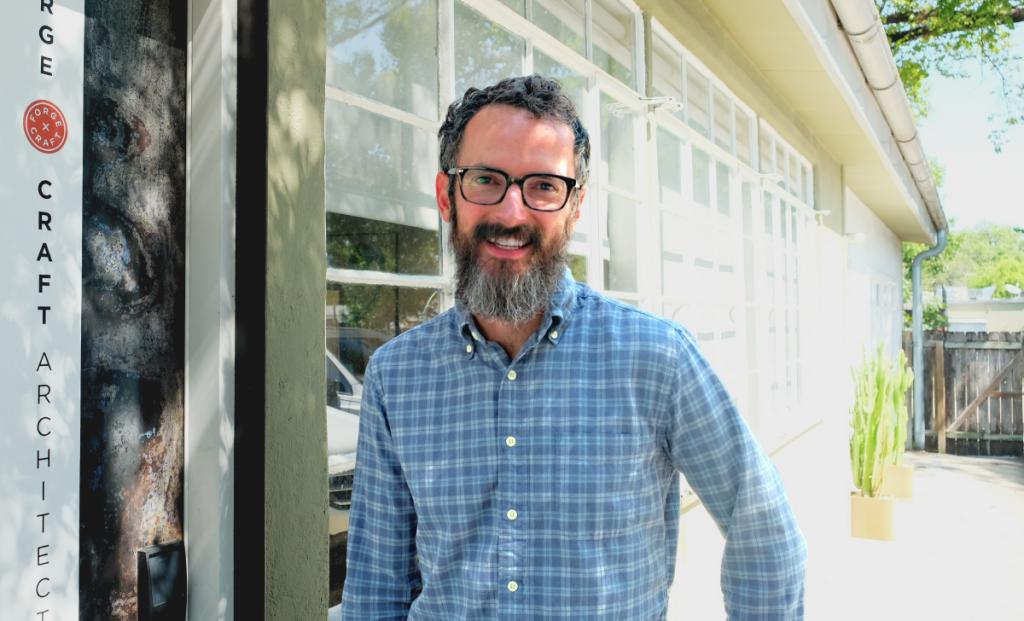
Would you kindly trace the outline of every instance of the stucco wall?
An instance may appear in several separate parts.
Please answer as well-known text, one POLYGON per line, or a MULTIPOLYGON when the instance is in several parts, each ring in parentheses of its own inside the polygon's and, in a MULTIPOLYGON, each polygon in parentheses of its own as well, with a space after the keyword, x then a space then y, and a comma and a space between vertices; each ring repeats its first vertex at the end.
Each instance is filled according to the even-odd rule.
POLYGON ((863 349, 875 347, 879 342, 884 342, 891 355, 895 356, 901 342, 902 326, 902 253, 900 240, 852 191, 846 190, 845 226, 847 246, 847 263, 846 324, 844 328, 849 353, 853 361, 859 360, 863 349))
MULTIPOLYGON (((268 55, 268 108, 266 294, 265 573, 265 618, 269 620, 326 619, 328 587, 327 476, 324 370, 325 228, 324 207, 325 1, 269 2, 268 55)), ((244 171, 239 171, 239 181, 244 183, 244 171)))

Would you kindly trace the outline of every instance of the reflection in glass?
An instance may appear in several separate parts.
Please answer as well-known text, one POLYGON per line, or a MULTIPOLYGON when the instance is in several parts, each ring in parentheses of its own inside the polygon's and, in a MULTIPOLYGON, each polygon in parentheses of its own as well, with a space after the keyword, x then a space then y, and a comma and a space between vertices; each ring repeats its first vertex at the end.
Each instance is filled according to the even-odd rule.
POLYGON ((438 77, 437 4, 436 0, 327 0, 327 84, 430 119, 436 119, 438 111, 438 77))
POLYGON ((632 201, 610 193, 607 198, 608 203, 607 222, 606 228, 608 239, 604 241, 606 254, 604 264, 604 287, 608 290, 633 292, 637 290, 636 206, 632 201))
POLYGON ((710 172, 710 159, 708 154, 694 146, 692 153, 693 193, 693 199, 696 204, 706 207, 711 207, 710 172))
POLYGON ((432 133, 343 103, 328 100, 326 111, 326 203, 328 211, 348 214, 428 230, 437 230, 438 224, 434 189, 437 155, 437 139, 432 133))
POLYGON ((370 356, 377 348, 393 337, 429 319, 440 311, 440 292, 434 289, 345 284, 331 282, 327 284, 326 301, 326 350, 332 354, 361 382, 370 356))
POLYGON ((592 7, 593 13, 593 62, 600 68, 629 86, 633 86, 634 15, 616 0, 594 0, 592 7))
POLYGON ((438 229, 429 230, 341 214, 327 212, 327 250, 328 266, 334 268, 382 271, 401 274, 440 274, 440 234, 438 229))
POLYGON ((657 133, 658 170, 659 190, 659 202, 663 205, 681 206, 683 192, 682 188, 681 161, 681 155, 682 141, 673 134, 659 127, 657 133))
POLYGON ((510 33, 459 2, 455 2, 455 23, 456 95, 461 96, 470 87, 482 87, 493 84, 506 77, 521 75, 524 52, 524 42, 521 38, 510 33))
POLYGON ((558 81, 567 95, 571 99, 577 110, 577 115, 582 115, 586 85, 586 81, 584 77, 541 52, 534 49, 534 68, 535 72, 558 81))
POLYGON ((581 54, 585 54, 584 25, 584 0, 532 0, 532 13, 531 20, 542 29, 569 47, 581 54))
POLYGON ((731 153, 733 151, 732 140, 732 124, 733 120, 732 103, 728 96, 717 87, 713 89, 713 96, 714 106, 713 110, 714 126, 714 140, 716 144, 731 153))
POLYGON ((325 358, 328 485, 329 551, 329 604, 334 607, 340 602, 346 574, 345 565, 349 517, 359 424, 358 417, 365 371, 370 355, 390 338, 427 320, 439 312, 439 291, 430 289, 328 283, 325 302, 326 347, 325 358))
POLYGON ((569 255, 569 265, 573 278, 578 282, 587 282, 587 262, 585 257, 580 255, 569 255))
MULTIPOLYGON (((670 96, 683 107, 685 103, 683 84, 683 66, 681 56, 659 35, 655 34, 654 38, 653 59, 653 91, 656 96, 670 96)), ((685 121, 685 106, 672 113, 678 118, 685 121)))
POLYGON ((634 168, 635 162, 633 132, 633 113, 621 107, 619 103, 602 92, 600 99, 601 121, 601 150, 602 160, 607 170, 609 183, 621 189, 634 190, 634 168))
POLYGON ((687 118, 690 126, 704 136, 710 136, 709 91, 710 87, 709 80, 692 65, 687 63, 687 118))

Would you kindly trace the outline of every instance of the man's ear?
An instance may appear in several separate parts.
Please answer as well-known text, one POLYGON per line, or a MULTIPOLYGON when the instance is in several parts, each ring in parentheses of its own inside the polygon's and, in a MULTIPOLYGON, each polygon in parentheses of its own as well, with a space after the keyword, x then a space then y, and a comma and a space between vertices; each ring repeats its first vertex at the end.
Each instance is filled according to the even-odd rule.
POLYGON ((576 191, 574 199, 575 201, 575 207, 573 216, 572 216, 574 220, 578 221, 580 217, 581 210, 584 200, 586 192, 586 187, 579 187, 576 191))
POLYGON ((451 176, 444 172, 438 172, 435 178, 435 190, 436 200, 440 214, 444 222, 450 223, 451 219, 451 206, 449 198, 448 188, 451 181, 451 176))

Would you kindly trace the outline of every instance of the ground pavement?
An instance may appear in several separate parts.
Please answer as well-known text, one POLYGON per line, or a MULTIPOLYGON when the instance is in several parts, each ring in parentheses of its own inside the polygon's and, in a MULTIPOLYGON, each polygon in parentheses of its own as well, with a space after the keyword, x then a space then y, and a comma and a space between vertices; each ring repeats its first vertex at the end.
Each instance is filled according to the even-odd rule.
MULTIPOLYGON (((1024 621, 1024 460, 1017 458, 986 458, 917 453, 908 454, 906 461, 915 467, 914 499, 896 503, 895 541, 881 542, 850 538, 849 497, 850 484, 846 421, 822 422, 774 456, 809 547, 806 599, 806 621, 1024 621)), ((722 538, 704 510, 696 509, 684 515, 684 538, 669 615, 671 621, 724 619, 717 571, 722 549, 722 538)))

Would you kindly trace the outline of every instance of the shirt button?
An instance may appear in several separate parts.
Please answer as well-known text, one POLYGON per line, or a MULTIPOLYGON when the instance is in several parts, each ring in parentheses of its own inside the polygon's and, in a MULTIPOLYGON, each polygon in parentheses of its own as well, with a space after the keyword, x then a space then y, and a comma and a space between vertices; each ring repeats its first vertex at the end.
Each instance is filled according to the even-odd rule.
POLYGON ((510 370, 507 374, 507 378, 511 381, 515 381, 517 377, 517 374, 515 370, 510 370))
POLYGON ((516 510, 512 509, 511 509, 507 511, 506 516, 509 521, 513 521, 517 519, 518 515, 516 510))
POLYGON ((465 349, 467 353, 472 353, 473 351, 473 346, 469 344, 467 344, 465 349))
POLYGON ((514 447, 516 444, 516 438, 513 436, 508 436, 505 441, 506 445, 509 447, 514 447))
POLYGON ((513 593, 517 591, 519 587, 518 583, 515 581, 509 581, 507 585, 507 587, 508 591, 513 593))

